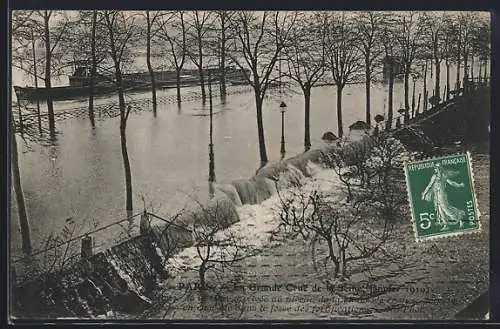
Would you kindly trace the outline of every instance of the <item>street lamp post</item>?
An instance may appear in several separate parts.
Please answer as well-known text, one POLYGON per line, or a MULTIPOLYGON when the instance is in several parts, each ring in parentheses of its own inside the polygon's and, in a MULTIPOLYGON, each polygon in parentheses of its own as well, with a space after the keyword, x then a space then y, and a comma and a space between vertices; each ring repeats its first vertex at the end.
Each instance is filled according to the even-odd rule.
POLYGON ((215 174, 214 155, 213 146, 213 106, 212 99, 211 76, 210 72, 208 77, 209 87, 209 119, 210 123, 209 136, 209 176, 208 180, 209 180, 210 195, 213 196, 214 191, 213 190, 213 183, 216 179, 215 174))
POLYGON ((281 149, 280 151, 282 160, 284 157, 286 152, 285 149, 284 127, 284 113, 285 115, 287 105, 286 105, 284 101, 281 101, 280 105, 281 115, 281 149))

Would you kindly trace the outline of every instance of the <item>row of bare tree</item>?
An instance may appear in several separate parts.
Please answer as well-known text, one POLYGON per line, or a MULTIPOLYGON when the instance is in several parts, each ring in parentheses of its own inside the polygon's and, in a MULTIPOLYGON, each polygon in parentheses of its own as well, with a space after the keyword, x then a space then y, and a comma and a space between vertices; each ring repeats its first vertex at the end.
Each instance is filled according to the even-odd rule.
MULTIPOLYGON (((283 79, 298 85, 302 91, 305 101, 304 128, 304 146, 307 151, 311 146, 309 117, 312 87, 326 83, 335 85, 337 94, 337 124, 339 137, 343 136, 342 105, 342 93, 346 85, 365 81, 366 87, 366 124, 371 125, 370 91, 372 82, 379 74, 382 61, 388 60, 392 71, 396 61, 402 63, 405 89, 405 110, 409 110, 409 77, 422 72, 420 62, 434 62, 436 79, 435 93, 439 95, 440 64, 444 60, 447 66, 447 90, 449 91, 449 65, 463 66, 464 78, 468 77, 469 62, 486 61, 489 56, 489 22, 483 14, 469 12, 454 13, 412 12, 263 12, 241 11, 148 11, 144 12, 122 11, 89 11, 71 12, 44 10, 40 11, 15 11, 12 17, 12 65, 34 78, 36 88, 40 79, 48 89, 52 86, 52 77, 64 74, 77 62, 90 60, 90 85, 92 90, 98 70, 116 84, 120 111, 120 134, 126 184, 126 210, 132 211, 132 180, 127 150, 126 129, 131 107, 127 106, 124 74, 135 70, 136 58, 146 52, 146 63, 151 79, 153 114, 157 113, 155 71, 163 66, 175 70, 177 79, 177 99, 180 104, 181 72, 189 62, 198 69, 203 104, 206 100, 205 83, 206 68, 216 66, 224 73, 227 64, 240 68, 254 92, 260 159, 262 167, 268 162, 263 117, 264 99, 273 85, 281 84, 283 79), (283 61, 286 69, 279 69, 283 61)), ((55 134, 54 103, 49 95, 46 100, 51 134, 55 134)), ((393 115, 392 101, 394 74, 389 74, 389 104, 387 121, 389 130, 393 115)), ((92 91, 89 100, 89 116, 92 126, 95 126, 92 91)), ((219 76, 221 96, 225 98, 226 90, 225 74, 219 76)), ((460 69, 455 80, 460 81, 460 69)))
MULTIPOLYGON (((370 97, 371 83, 380 73, 381 61, 385 58, 391 62, 397 60, 403 67, 405 99, 405 110, 410 108, 409 83, 411 74, 421 74, 422 67, 418 62, 431 60, 435 67, 435 94, 440 95, 440 65, 445 60, 447 71, 447 90, 450 90, 449 66, 453 64, 464 69, 464 77, 469 74, 469 63, 475 59, 486 60, 489 53, 489 23, 484 15, 470 12, 452 13, 412 12, 360 12, 355 14, 343 12, 259 12, 203 11, 181 12, 159 11, 150 12, 90 11, 74 12, 41 11, 37 12, 15 12, 14 23, 24 25, 14 33, 13 65, 42 80, 49 89, 52 76, 62 74, 70 63, 92 60, 91 83, 97 70, 104 72, 114 72, 114 66, 111 43, 115 43, 121 72, 133 69, 134 58, 145 51, 147 67, 151 77, 153 113, 157 110, 155 70, 162 65, 175 69, 177 76, 177 98, 180 103, 180 76, 185 64, 189 62, 198 69, 203 104, 206 100, 205 81, 205 69, 216 64, 223 73, 228 62, 251 72, 246 78, 255 90, 256 107, 261 161, 265 165, 267 158, 262 119, 262 104, 268 88, 280 78, 287 77, 297 83, 303 92, 305 101, 305 126, 304 145, 306 150, 310 148, 310 130, 309 119, 311 89, 318 84, 328 82, 337 86, 337 99, 338 135, 343 136, 342 111, 342 91, 345 85, 364 81, 366 85, 366 124, 371 125, 370 97), (45 54, 37 58, 34 45, 38 42, 44 45, 45 54), (286 61, 286 69, 277 76, 277 61, 286 61), (109 23, 116 36, 109 37, 109 23), (111 15, 117 18, 108 22, 105 17, 111 15)), ((53 103, 49 96, 47 100, 50 129, 54 130, 53 103)), ((89 120, 94 125, 93 96, 89 100, 89 120)), ((220 75, 221 95, 226 95, 225 74, 220 75)), ((389 101, 389 120, 392 115, 392 105, 389 101)), ((460 82, 460 70, 457 70, 456 82, 460 82)))

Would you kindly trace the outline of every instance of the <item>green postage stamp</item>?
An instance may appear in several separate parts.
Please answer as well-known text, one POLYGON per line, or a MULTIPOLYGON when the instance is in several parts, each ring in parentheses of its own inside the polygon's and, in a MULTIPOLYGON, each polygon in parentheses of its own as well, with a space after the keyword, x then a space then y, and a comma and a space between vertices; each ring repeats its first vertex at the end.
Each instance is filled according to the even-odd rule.
POLYGON ((479 213, 476 197, 474 192, 473 175, 470 154, 466 153, 440 157, 406 163, 404 167, 415 236, 417 241, 421 241, 438 237, 462 234, 480 230, 479 213))

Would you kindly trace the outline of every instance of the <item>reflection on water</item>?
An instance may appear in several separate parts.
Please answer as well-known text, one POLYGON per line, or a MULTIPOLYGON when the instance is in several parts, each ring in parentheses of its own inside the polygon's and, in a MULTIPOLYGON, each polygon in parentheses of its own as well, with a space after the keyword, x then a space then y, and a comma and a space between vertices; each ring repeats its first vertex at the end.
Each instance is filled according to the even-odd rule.
MULTIPOLYGON (((98 120, 94 130, 86 118, 55 122, 60 133, 56 145, 49 147, 30 145, 33 151, 20 154, 21 177, 32 228, 35 247, 52 231, 60 231, 64 224, 64 219, 72 216, 82 223, 96 220, 101 226, 125 215, 125 187, 118 126, 119 118, 98 120)), ((144 198, 152 211, 165 217, 184 207, 192 196, 202 200, 207 198, 208 169, 209 119, 199 101, 184 102, 180 108, 176 103, 158 105, 158 114, 155 119, 150 111, 132 112, 127 127, 128 148, 131 164, 135 212, 142 210, 144 198)), ((258 147, 254 100, 253 93, 241 93, 233 95, 229 94, 226 99, 214 96, 214 146, 216 175, 218 182, 247 178, 254 174, 260 162, 258 147)), ((311 140, 313 148, 323 145, 321 137, 326 130, 337 133, 336 100, 335 87, 318 87, 312 91, 311 118, 311 140)), ((286 145, 287 157, 303 152, 303 97, 297 92, 286 96, 287 110, 285 117, 286 145)), ((280 159, 281 117, 278 98, 270 97, 264 104, 264 125, 267 151, 270 162, 280 159)), ((343 104, 344 132, 351 123, 365 118, 365 103, 364 84, 347 86, 344 91, 343 104)), ((372 116, 384 113, 386 106, 387 85, 374 84, 372 91, 372 116)), ((85 106, 87 101, 83 99, 77 101, 55 102, 56 110, 85 106)), ((394 88, 394 111, 403 103, 403 85, 399 81, 394 88)), ((17 248, 19 240, 17 226, 13 224, 13 247, 17 248)), ((149 99, 150 93, 145 92, 128 95, 136 99, 149 99)), ((158 91, 158 97, 176 93, 174 89, 158 91)), ((99 97, 96 102, 111 102, 115 96, 99 97)), ((14 201, 13 206, 13 219, 17 219, 14 201)), ((422 88, 421 81, 417 86, 417 96, 422 88)), ((185 88, 182 92, 188 92, 194 89, 185 88)), ((427 85, 432 85, 430 78, 427 85)), ((446 78, 443 74, 443 84, 446 78)))

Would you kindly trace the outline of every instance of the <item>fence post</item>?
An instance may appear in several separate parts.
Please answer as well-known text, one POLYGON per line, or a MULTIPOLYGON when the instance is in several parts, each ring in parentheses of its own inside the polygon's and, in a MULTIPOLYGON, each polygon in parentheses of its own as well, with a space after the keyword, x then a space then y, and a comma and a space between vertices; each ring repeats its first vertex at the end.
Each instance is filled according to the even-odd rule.
POLYGON ((140 229, 140 234, 143 235, 148 233, 150 228, 150 218, 149 214, 145 209, 143 213, 141 216, 140 225, 139 223, 140 229))
POLYGON ((401 119, 399 115, 396 119, 396 129, 400 129, 401 127, 401 119))
POLYGON ((92 241, 92 237, 90 236, 85 236, 81 241, 81 257, 83 261, 85 274, 88 275, 92 272, 92 264, 90 260, 93 255, 92 241))

